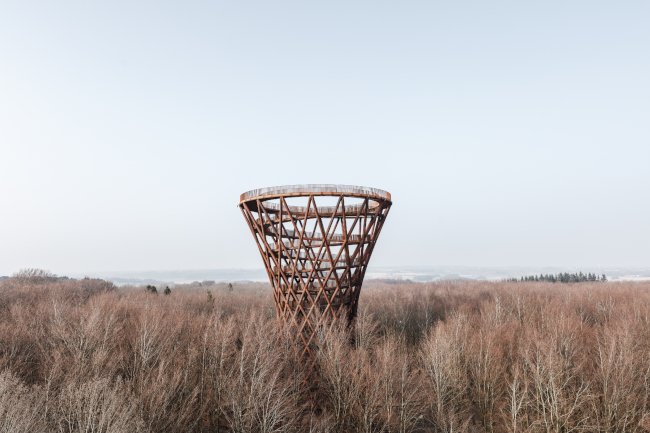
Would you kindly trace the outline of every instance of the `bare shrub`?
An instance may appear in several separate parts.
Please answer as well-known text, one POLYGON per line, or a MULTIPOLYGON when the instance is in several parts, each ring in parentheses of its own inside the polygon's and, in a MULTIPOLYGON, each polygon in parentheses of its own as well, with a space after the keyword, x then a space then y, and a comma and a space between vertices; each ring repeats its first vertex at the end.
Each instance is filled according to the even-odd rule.
POLYGON ((334 326, 329 333, 320 335, 317 355, 319 372, 321 377, 323 398, 328 410, 331 414, 334 431, 346 431, 353 428, 353 411, 360 391, 358 387, 359 383, 354 377, 359 373, 354 370, 359 368, 356 360, 352 360, 351 338, 345 327, 334 326))
POLYGON ((130 431, 136 432, 142 430, 142 423, 137 415, 136 406, 126 386, 119 380, 112 384, 108 378, 90 380, 81 384, 70 383, 64 387, 58 398, 52 416, 54 417, 56 429, 60 431, 72 433, 79 432, 118 433, 130 431))
POLYGON ((239 338, 241 348, 235 353, 232 372, 227 376, 230 380, 226 388, 226 397, 228 404, 224 414, 231 429, 236 432, 255 432, 266 433, 291 431, 295 426, 297 408, 293 406, 294 398, 292 394, 296 388, 291 383, 291 377, 283 378, 286 368, 282 353, 278 348, 278 337, 283 336, 273 324, 268 323, 261 314, 252 314, 244 322, 242 332, 239 338))
POLYGON ((348 328, 322 324, 318 341, 313 344, 315 359, 301 357, 292 342, 298 340, 295 330, 278 328, 269 285, 256 283, 212 284, 210 300, 203 284, 176 285, 171 296, 152 296, 139 287, 115 288, 112 284, 93 279, 59 281, 47 272, 29 271, 0 282, 0 430, 5 431, 112 431, 173 432, 241 431, 478 432, 650 432, 650 283, 587 283, 555 285, 547 282, 450 282, 396 284, 376 283, 364 289, 357 321, 348 328), (303 387, 303 375, 319 381, 303 387))
POLYGON ((641 422, 646 413, 646 403, 648 399, 648 384, 650 377, 650 360, 646 351, 640 348, 633 328, 630 322, 623 320, 612 328, 604 330, 598 342, 598 351, 595 361, 595 378, 593 386, 600 398, 592 400, 595 407, 594 414, 603 431, 609 432, 638 431, 641 422))
POLYGON ((394 336, 387 336, 376 349, 376 363, 370 371, 380 380, 381 386, 380 414, 382 426, 389 432, 407 432, 412 431, 419 419, 423 409, 421 392, 422 386, 420 381, 421 377, 417 364, 408 353, 408 349, 404 341, 394 336))
POLYGON ((233 318, 225 318, 219 313, 215 313, 204 335, 204 364, 205 386, 209 388, 213 400, 206 404, 211 406, 207 408, 208 424, 213 424, 218 432, 221 427, 220 419, 226 413, 226 399, 228 390, 231 385, 231 378, 233 373, 236 353, 235 341, 237 337, 235 333, 236 325, 233 318))
POLYGON ((515 433, 527 431, 530 423, 527 417, 529 404, 531 403, 528 391, 528 383, 526 376, 523 374, 519 365, 513 365, 512 370, 508 376, 505 383, 506 391, 504 406, 501 410, 501 414, 503 418, 503 425, 507 432, 511 433, 515 433))
POLYGON ((468 383, 463 364, 463 355, 466 349, 467 341, 467 319, 465 315, 456 315, 446 323, 442 323, 432 330, 422 345, 420 356, 425 378, 427 382, 427 392, 430 408, 429 415, 432 422, 440 431, 447 432, 458 431, 469 419, 466 397, 468 383))
POLYGON ((528 368, 528 372, 532 385, 530 389, 533 394, 532 404, 530 408, 531 413, 546 432, 554 432, 558 431, 569 432, 581 430, 587 428, 590 417, 586 411, 592 396, 588 380, 578 364, 577 352, 579 348, 577 344, 577 337, 570 325, 565 322, 559 324, 551 335, 537 336, 532 346, 528 348, 523 356, 528 368))
POLYGON ((114 376, 116 362, 115 355, 117 343, 121 329, 121 324, 114 309, 114 298, 104 297, 96 297, 83 306, 74 306, 64 302, 53 301, 50 319, 50 337, 49 342, 51 351, 61 357, 69 360, 64 367, 80 380, 103 376, 110 377, 114 376))
POLYGON ((0 433, 46 432, 44 414, 45 401, 42 389, 36 388, 30 388, 25 385, 16 377, 7 371, 0 373, 0 433))
POLYGON ((199 424, 201 414, 198 400, 199 388, 197 383, 192 380, 182 366, 174 365, 168 365, 163 361, 154 369, 140 379, 140 390, 137 396, 138 410, 148 431, 180 431, 184 430, 191 431, 199 424))

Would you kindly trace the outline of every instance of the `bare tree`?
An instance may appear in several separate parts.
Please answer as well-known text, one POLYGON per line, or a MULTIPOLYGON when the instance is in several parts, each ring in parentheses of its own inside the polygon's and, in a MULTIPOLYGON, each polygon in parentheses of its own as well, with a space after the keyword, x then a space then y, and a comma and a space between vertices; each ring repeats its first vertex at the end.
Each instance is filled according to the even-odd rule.
POLYGON ((26 268, 20 270, 14 274, 13 274, 11 279, 15 282, 19 284, 42 284, 49 283, 57 281, 57 277, 58 276, 47 270, 40 269, 34 268, 26 268))
POLYGON ((558 351, 561 345, 557 335, 554 335, 549 342, 539 341, 538 347, 532 349, 527 353, 526 362, 529 367, 529 372, 532 383, 533 401, 534 405, 531 409, 536 417, 536 424, 540 425, 545 432, 571 432, 581 430, 588 426, 589 416, 585 412, 591 397, 589 386, 585 376, 575 366, 573 359, 558 351))
POLYGON ((294 425, 297 408, 290 404, 294 401, 291 394, 294 388, 289 381, 280 380, 284 369, 284 361, 280 355, 277 338, 280 334, 274 326, 269 328, 262 315, 253 313, 245 322, 240 337, 241 347, 235 355, 233 366, 234 370, 230 375, 230 382, 226 389, 228 408, 224 415, 234 432, 255 432, 266 433, 292 431, 294 425))
POLYGON ((648 398, 648 391, 645 386, 650 365, 646 351, 639 348, 631 324, 628 320, 623 319, 612 328, 605 330, 598 342, 594 387, 598 397, 592 400, 595 407, 595 415, 598 419, 599 431, 616 433, 630 431, 639 431, 641 419, 644 415, 648 398))
POLYGON ((45 432, 46 428, 45 419, 43 410, 45 402, 43 390, 37 387, 31 389, 25 385, 16 377, 10 373, 5 371, 0 373, 0 433, 14 433, 45 432))
POLYGON ((110 433, 119 433, 127 431, 142 431, 143 424, 138 417, 135 403, 126 396, 128 392, 123 386, 121 380, 112 385, 108 379, 97 379, 79 384, 70 383, 64 388, 58 398, 58 404, 54 413, 56 429, 65 433, 87 432, 110 433))
POLYGON ((462 362, 463 353, 466 349, 466 339, 467 323, 465 315, 458 315, 443 323, 439 323, 429 334, 423 343, 419 353, 427 386, 426 391, 429 398, 430 410, 430 419, 441 432, 454 432, 468 423, 466 393, 468 385, 462 362))
MULTIPOLYGON (((467 369, 473 385, 469 388, 473 399, 478 408, 483 427, 486 431, 492 433, 494 429, 495 418, 497 411, 497 404, 501 399, 504 392, 503 384, 505 365, 502 358, 503 345, 499 344, 498 338, 505 332, 504 327, 495 325, 500 320, 491 320, 489 325, 481 325, 479 329, 472 334, 466 356, 467 369)), ((500 303, 496 302, 496 316, 500 315, 500 303)))
POLYGON ((344 327, 335 326, 326 338, 322 334, 319 339, 320 343, 317 351, 318 364, 322 385, 322 390, 328 409, 331 413, 334 431, 348 431, 353 428, 352 421, 354 406, 358 398, 358 382, 354 378, 357 373, 353 369, 358 368, 358 364, 350 360, 351 352, 350 335, 344 327))
POLYGON ((376 350, 376 365, 375 372, 381 379, 382 387, 381 416, 385 429, 389 432, 398 432, 403 433, 412 431, 422 413, 420 373, 415 367, 416 364, 408 353, 403 340, 395 336, 388 336, 376 350))

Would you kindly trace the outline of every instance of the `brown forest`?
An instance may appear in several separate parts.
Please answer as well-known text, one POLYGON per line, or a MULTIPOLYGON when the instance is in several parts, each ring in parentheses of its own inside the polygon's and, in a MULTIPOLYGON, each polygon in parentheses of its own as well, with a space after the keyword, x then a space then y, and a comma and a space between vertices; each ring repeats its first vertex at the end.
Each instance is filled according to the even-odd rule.
POLYGON ((31 272, 0 281, 0 432, 289 432, 293 431, 432 432, 621 432, 650 431, 650 284, 589 282, 559 285, 547 282, 484 282, 454 281, 403 285, 368 282, 362 292, 358 319, 350 330, 337 330, 316 350, 319 379, 318 391, 307 393, 287 335, 278 329, 268 284, 198 285, 174 286, 170 295, 155 294, 141 287, 115 288, 111 283, 93 280, 58 281, 45 273, 31 272))

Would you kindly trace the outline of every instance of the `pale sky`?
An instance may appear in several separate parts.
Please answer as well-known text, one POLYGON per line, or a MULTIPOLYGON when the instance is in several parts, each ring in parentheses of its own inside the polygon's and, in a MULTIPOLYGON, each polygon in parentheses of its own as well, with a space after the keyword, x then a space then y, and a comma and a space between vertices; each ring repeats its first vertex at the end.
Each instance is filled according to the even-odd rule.
POLYGON ((650 2, 551 1, 547 2, 350 2, 219 2, 85 2, 4 2, 0 9, 0 276, 30 266, 58 272, 153 270, 263 267, 256 246, 237 205, 240 194, 251 189, 285 184, 338 183, 381 188, 392 193, 393 205, 370 265, 565 266, 650 266, 650 2))

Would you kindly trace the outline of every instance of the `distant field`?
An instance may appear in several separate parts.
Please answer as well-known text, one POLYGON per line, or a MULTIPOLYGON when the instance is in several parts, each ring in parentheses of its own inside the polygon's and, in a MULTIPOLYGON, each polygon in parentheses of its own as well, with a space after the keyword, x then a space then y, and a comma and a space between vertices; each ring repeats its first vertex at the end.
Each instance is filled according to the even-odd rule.
MULTIPOLYGON (((408 280, 418 282, 426 282, 458 279, 500 281, 530 275, 568 273, 594 273, 598 275, 606 274, 609 281, 650 281, 650 268, 638 267, 619 268, 607 267, 587 267, 583 268, 571 267, 483 267, 461 266, 439 266, 419 267, 415 266, 397 267, 379 267, 371 265, 365 275, 365 280, 378 279, 408 280)), ((65 274, 71 277, 80 278, 87 276, 112 281, 118 286, 131 285, 164 284, 187 283, 208 280, 226 282, 268 282, 268 276, 263 268, 257 269, 215 269, 193 270, 122 272, 94 272, 65 274)))
POLYGON ((152 293, 143 287, 116 287, 112 283, 93 280, 57 281, 43 273, 0 280, 0 432, 203 432, 228 431, 249 432, 338 431, 389 432, 408 431, 445 432, 642 432, 650 430, 650 282, 556 284, 528 282, 447 281, 403 284, 390 280, 369 282, 362 291, 358 321, 351 331, 335 330, 328 342, 316 348, 319 383, 309 392, 302 384, 302 372, 285 334, 277 328, 273 300, 268 283, 172 285, 170 295, 152 293))

